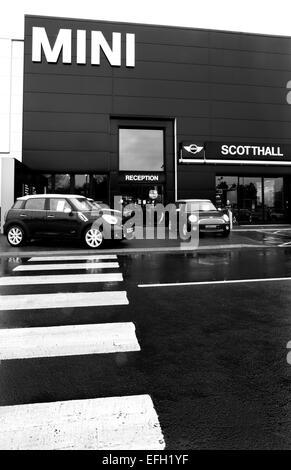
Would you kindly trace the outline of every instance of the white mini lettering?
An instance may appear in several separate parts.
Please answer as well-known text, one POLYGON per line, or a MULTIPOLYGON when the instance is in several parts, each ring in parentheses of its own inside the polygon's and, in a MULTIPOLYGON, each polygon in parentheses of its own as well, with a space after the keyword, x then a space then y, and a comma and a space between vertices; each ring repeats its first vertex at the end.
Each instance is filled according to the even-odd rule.
POLYGON ((84 30, 78 30, 77 33, 77 60, 76 58, 77 64, 86 64, 86 31, 84 30))
MULTIPOLYGON (((45 27, 32 27, 32 62, 41 62, 42 58, 42 51, 45 58, 48 63, 57 63, 60 55, 62 52, 62 63, 72 64, 72 29, 60 29, 53 45, 51 46, 45 27)), ((91 65, 100 65, 101 59, 101 49, 111 66, 121 66, 122 58, 122 35, 118 32, 113 32, 112 37, 111 46, 109 44, 101 31, 91 31, 91 65)), ((86 30, 77 30, 76 35, 76 64, 86 64, 86 44, 87 34, 86 30)), ((135 67, 135 34, 125 33, 125 63, 126 67, 135 67)))
POLYGON ((101 31, 91 31, 91 65, 100 65, 100 49, 102 49, 105 55, 109 62, 113 66, 121 66, 121 33, 113 32, 112 35, 112 49, 110 47, 101 31))
POLYGON ((48 63, 56 63, 62 50, 62 63, 72 63, 72 50, 71 41, 72 31, 69 29, 60 29, 54 44, 53 48, 51 48, 46 32, 45 28, 41 27, 32 27, 32 62, 41 62, 42 54, 42 49, 48 63))

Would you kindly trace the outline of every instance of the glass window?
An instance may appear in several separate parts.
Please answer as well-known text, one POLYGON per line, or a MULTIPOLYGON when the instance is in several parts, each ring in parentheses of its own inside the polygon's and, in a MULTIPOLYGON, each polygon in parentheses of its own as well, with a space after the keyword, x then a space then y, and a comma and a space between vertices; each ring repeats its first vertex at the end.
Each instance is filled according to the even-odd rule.
POLYGON ((74 177, 75 181, 74 188, 74 192, 75 194, 79 194, 85 196, 89 196, 90 182, 90 175, 86 174, 75 174, 74 177))
POLYGON ((94 174, 95 175, 92 175, 91 185, 92 183, 91 190, 91 197, 96 201, 107 202, 109 198, 108 189, 108 176, 106 175, 100 175, 94 174))
POLYGON ((270 177, 220 176, 216 176, 216 202, 220 202, 220 207, 225 208, 227 200, 232 208, 235 219, 240 223, 255 223, 270 222, 274 223, 285 222, 287 217, 285 204, 284 187, 284 177, 270 177))
POLYGON ((233 208, 237 208, 237 198, 238 176, 216 176, 216 202, 217 206, 223 208, 229 203, 233 208))
POLYGON ((70 174, 56 174, 55 177, 55 193, 66 194, 70 193, 70 174))
POLYGON ((62 199, 55 198, 51 198, 49 202, 49 210, 57 212, 62 212, 66 209, 68 208, 71 209, 71 207, 67 201, 65 200, 67 199, 60 198, 62 199))
POLYGON ((42 190, 46 193, 52 193, 53 191, 53 175, 51 174, 43 174, 42 177, 44 178, 43 181, 44 189, 42 190))
POLYGON ((119 169, 122 171, 164 171, 164 134, 163 130, 153 129, 119 129, 119 169))
POLYGON ((198 211, 205 212, 212 211, 216 211, 216 209, 212 202, 210 201, 194 201, 190 202, 181 200, 182 201, 178 201, 179 205, 184 206, 182 205, 186 204, 186 210, 189 211, 198 211))
POLYGON ((277 177, 273 178, 264 178, 264 198, 265 216, 266 220, 273 223, 282 222, 286 220, 285 206, 284 202, 283 181, 283 177, 277 177))
POLYGON ((45 208, 45 199, 43 198, 34 198, 26 201, 25 209, 28 210, 44 210, 45 208))
POLYGON ((14 204, 12 208, 15 209, 20 209, 22 207, 23 201, 21 200, 17 200, 14 204))
POLYGON ((93 207, 91 203, 85 198, 71 198, 72 203, 73 203, 77 210, 84 211, 89 211, 93 209, 93 207))

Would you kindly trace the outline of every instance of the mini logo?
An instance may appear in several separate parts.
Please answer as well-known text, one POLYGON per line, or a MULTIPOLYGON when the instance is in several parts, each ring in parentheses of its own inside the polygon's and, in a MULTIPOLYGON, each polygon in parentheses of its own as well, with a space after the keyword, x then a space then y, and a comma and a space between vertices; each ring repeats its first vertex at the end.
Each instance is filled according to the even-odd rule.
POLYGON ((184 149, 189 152, 193 154, 196 154, 200 152, 203 148, 203 146, 197 146, 196 144, 192 144, 188 146, 184 146, 184 149))

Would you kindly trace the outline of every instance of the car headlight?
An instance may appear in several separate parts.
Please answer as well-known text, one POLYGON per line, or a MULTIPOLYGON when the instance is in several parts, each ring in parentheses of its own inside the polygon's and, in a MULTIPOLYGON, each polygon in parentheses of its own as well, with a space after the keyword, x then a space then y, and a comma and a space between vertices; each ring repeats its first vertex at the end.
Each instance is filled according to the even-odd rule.
POLYGON ((194 214, 191 214, 188 218, 188 220, 192 223, 194 223, 198 221, 198 217, 194 214))
POLYGON ((105 214, 102 216, 105 221, 109 224, 112 225, 116 225, 118 221, 117 217, 107 214, 105 214))
POLYGON ((224 214, 223 217, 223 218, 225 222, 229 222, 230 219, 229 219, 228 215, 224 214))
POLYGON ((78 216, 82 221, 87 222, 88 220, 88 219, 82 212, 78 212, 78 216))

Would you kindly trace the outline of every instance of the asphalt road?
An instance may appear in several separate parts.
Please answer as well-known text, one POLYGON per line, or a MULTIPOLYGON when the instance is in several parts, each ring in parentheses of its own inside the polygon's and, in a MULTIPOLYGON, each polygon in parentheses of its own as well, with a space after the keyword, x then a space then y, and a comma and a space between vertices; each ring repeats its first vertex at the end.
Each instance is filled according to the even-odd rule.
POLYGON ((28 328, 76 325, 96 325, 120 322, 134 324, 140 351, 119 352, 49 357, 46 353, 41 357, 2 359, 0 365, 0 410, 9 405, 14 405, 114 397, 150 395, 157 415, 167 449, 291 449, 291 368, 286 359, 287 353, 286 344, 291 338, 290 302, 291 298, 291 249, 270 248, 202 253, 166 254, 138 254, 117 256, 119 267, 116 272, 122 273, 123 281, 93 282, 58 282, 58 276, 104 273, 115 271, 101 268, 77 269, 85 260, 30 261, 26 258, 1 258, 1 279, 6 278, 45 276, 55 279, 51 284, 0 285, 0 329, 30 329, 28 328), (128 304, 73 307, 73 293, 109 293, 121 290, 126 293, 128 304), (29 308, 21 309, 24 296, 45 294, 49 305, 49 294, 65 293, 65 299, 70 299, 71 306, 42 308, 32 303, 29 308), (18 304, 5 310, 4 301, 8 298, 17 299, 20 294, 18 304), (15 268, 30 265, 39 266, 36 271, 23 271, 15 268), (58 269, 65 263, 74 267, 58 269), (237 282, 212 283, 213 282, 241 280, 237 282), (45 265, 55 265, 47 271, 45 265), (253 278, 256 282, 244 282, 253 278))

